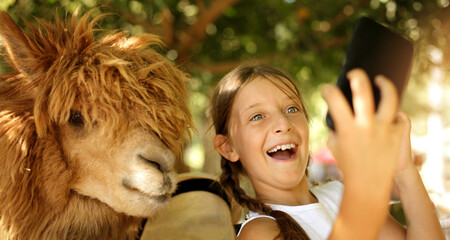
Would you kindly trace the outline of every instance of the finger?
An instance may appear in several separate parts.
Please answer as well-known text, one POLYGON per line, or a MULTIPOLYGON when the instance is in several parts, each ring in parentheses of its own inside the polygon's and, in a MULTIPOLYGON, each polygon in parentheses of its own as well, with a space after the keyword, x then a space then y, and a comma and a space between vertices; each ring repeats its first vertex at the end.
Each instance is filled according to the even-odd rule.
POLYGON ((351 108, 341 90, 337 87, 333 85, 327 84, 322 89, 322 95, 324 99, 327 103, 329 109, 329 113, 332 117, 335 128, 336 131, 343 128, 348 123, 353 120, 353 114, 351 108))
POLYGON ((335 156, 335 151, 337 147, 337 137, 335 133, 334 132, 330 132, 327 142, 327 146, 331 153, 335 156))
POLYGON ((349 79, 353 98, 353 104, 355 115, 356 121, 360 121, 365 122, 373 117, 375 113, 375 107, 371 84, 369 78, 364 70, 360 69, 354 69, 348 72, 347 77, 349 79))
POLYGON ((411 127, 411 121, 408 115, 402 111, 401 111, 397 113, 397 123, 401 122, 400 123, 405 126, 404 127, 405 134, 410 135, 411 127))
POLYGON ((396 88, 392 81, 381 75, 375 76, 375 83, 380 90, 381 97, 377 112, 376 114, 378 119, 383 121, 390 122, 394 121, 397 116, 398 106, 398 97, 396 88))

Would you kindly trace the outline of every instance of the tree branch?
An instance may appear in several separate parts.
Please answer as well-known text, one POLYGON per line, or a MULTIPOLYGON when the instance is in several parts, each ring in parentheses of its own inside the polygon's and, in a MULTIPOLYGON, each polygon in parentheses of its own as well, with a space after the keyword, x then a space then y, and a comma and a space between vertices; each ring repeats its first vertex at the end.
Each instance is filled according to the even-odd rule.
POLYGON ((199 7, 199 12, 205 12, 209 9, 207 9, 205 4, 204 1, 200 0, 196 0, 195 2, 196 2, 198 9, 199 7))
POLYGON ((143 27, 146 32, 154 33, 157 34, 155 30, 157 29, 154 25, 149 22, 148 19, 144 18, 138 16, 132 12, 126 9, 119 9, 115 7, 112 5, 111 7, 115 9, 113 10, 120 14, 120 16, 124 17, 125 18, 131 23, 135 25, 139 25, 143 27))
POLYGON ((162 32, 161 36, 162 36, 167 47, 171 48, 174 44, 175 40, 174 21, 174 18, 170 10, 166 7, 161 11, 162 17, 162 32))
POLYGON ((178 49, 180 58, 184 58, 187 54, 193 47, 195 43, 203 39, 206 35, 205 29, 207 25, 213 22, 222 15, 225 9, 239 1, 240 0, 215 0, 208 8, 204 8, 201 3, 199 8, 204 9, 198 17, 196 22, 188 28, 184 34, 180 37, 180 41, 178 49))

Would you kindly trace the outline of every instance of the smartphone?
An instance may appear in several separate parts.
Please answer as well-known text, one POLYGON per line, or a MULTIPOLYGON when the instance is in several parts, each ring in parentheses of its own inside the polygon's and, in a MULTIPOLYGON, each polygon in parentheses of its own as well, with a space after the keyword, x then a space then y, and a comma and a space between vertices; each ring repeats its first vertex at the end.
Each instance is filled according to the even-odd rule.
MULTIPOLYGON (((349 82, 346 76, 348 71, 355 68, 361 68, 366 71, 372 83, 376 108, 380 99, 380 94, 379 89, 375 86, 373 81, 375 76, 381 74, 394 82, 400 100, 408 81, 412 66, 414 51, 412 42, 388 28, 367 17, 362 17, 357 20, 352 38, 347 50, 347 55, 338 77, 337 85, 342 91, 353 109, 352 99, 352 95, 349 82)), ((326 124, 332 130, 334 130, 333 121, 328 111, 326 118, 326 124)))

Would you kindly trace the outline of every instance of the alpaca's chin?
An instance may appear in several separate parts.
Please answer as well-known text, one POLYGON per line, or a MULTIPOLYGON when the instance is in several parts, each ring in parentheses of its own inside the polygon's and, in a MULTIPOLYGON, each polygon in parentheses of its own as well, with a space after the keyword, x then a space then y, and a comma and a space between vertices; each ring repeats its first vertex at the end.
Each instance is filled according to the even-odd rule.
MULTIPOLYGON (((143 178, 141 174, 136 174, 128 175, 123 179, 122 183, 125 190, 125 194, 121 195, 120 204, 117 205, 119 212, 123 212, 129 215, 143 217, 148 217, 152 215, 162 207, 167 204, 173 192, 175 191, 176 187, 175 172, 166 172, 161 174, 159 179, 154 178, 154 173, 151 181, 149 178, 143 178)), ((111 203, 112 206, 115 203, 111 203)))
POLYGON ((162 195, 150 196, 143 194, 139 196, 134 196, 132 200, 131 200, 126 204, 118 206, 113 206, 114 210, 131 216, 140 217, 149 217, 153 215, 166 205, 169 201, 171 195, 162 195))
POLYGON ((146 174, 132 174, 124 175, 121 181, 111 181, 105 186, 93 181, 82 184, 77 184, 73 190, 79 194, 95 199, 107 205, 116 212, 125 214, 130 216, 141 217, 150 217, 167 204, 176 188, 175 172, 167 172, 157 175, 151 174, 147 174, 147 177, 142 177, 146 174), (101 191, 108 188, 108 187, 115 190, 113 191, 101 191))

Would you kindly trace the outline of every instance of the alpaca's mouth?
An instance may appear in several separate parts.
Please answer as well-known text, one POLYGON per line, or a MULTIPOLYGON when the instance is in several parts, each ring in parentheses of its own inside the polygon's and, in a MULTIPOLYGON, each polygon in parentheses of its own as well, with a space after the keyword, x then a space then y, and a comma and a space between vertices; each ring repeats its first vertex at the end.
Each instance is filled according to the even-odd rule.
POLYGON ((156 201, 160 203, 164 203, 168 201, 170 198, 173 192, 171 189, 172 189, 172 185, 173 183, 171 181, 167 182, 166 177, 163 184, 163 185, 159 190, 159 192, 163 192, 163 194, 152 194, 144 191, 133 185, 132 180, 131 182, 128 178, 124 178, 122 181, 122 185, 128 190, 145 196, 156 201))
POLYGON ((168 201, 170 198, 172 194, 166 194, 162 195, 156 196, 151 197, 156 200, 158 202, 163 203, 168 202, 168 201))

